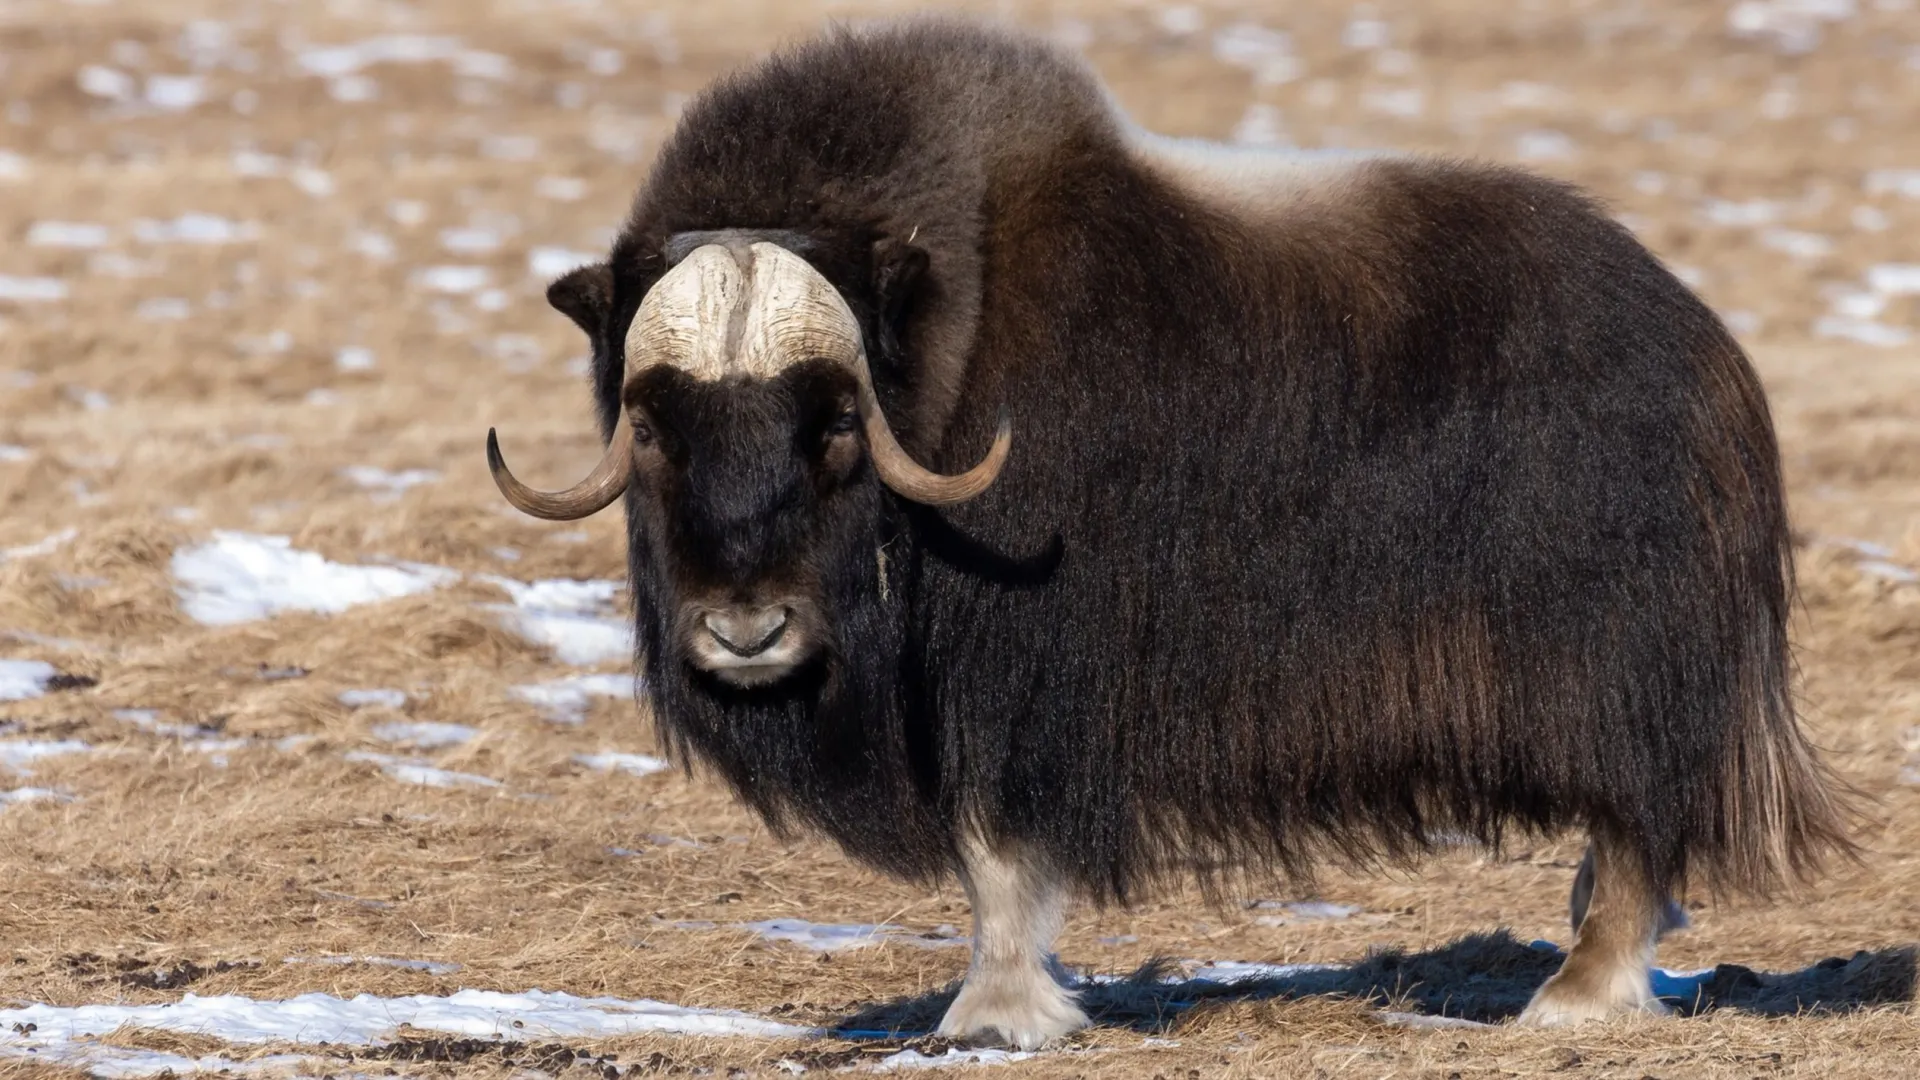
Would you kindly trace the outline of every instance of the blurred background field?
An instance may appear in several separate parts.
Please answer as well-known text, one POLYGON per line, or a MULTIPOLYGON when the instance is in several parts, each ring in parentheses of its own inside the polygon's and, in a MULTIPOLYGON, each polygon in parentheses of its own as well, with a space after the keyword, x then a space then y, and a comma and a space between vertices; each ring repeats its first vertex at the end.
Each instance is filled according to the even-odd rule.
MULTIPOLYGON (((603 251, 681 104, 718 74, 827 24, 920 10, 889 3, 379 0, 9 0, 0 6, 0 1022, 0 1075, 245 1066, 258 1072, 488 1076, 587 1069, 774 1076, 944 1055, 928 1042, 844 1043, 681 1018, 662 1025, 705 1035, 503 1030, 518 1050, 398 1028, 399 1050, 310 1046, 315 1028, 273 1027, 258 1040, 132 1024, 100 1039, 60 1041, 28 1026, 26 1005, 176 1004, 190 994, 272 1002, 311 992, 443 998, 459 990, 643 999, 806 1026, 942 987, 964 971, 965 899, 877 879, 818 843, 777 844, 709 779, 664 768, 631 689, 618 515, 558 526, 517 516, 486 480, 481 437, 496 424, 523 479, 549 487, 571 482, 597 457, 579 332, 543 303, 545 282, 603 251)), ((1679 1021, 1548 1033, 1395 1027, 1364 1002, 1213 1002, 1156 1031, 1107 1027, 1030 1060, 941 1060, 1012 1076, 1900 1076, 1920 1071, 1914 1016, 1890 972, 1920 933, 1920 189, 1920 4, 1907 0, 1485 0, 1172 4, 1062 0, 948 7, 1026 26, 1086 55, 1138 121, 1160 131, 1272 147, 1397 147, 1514 162, 1588 186, 1710 302, 1749 348, 1772 396, 1800 538, 1802 698, 1814 735, 1875 802, 1868 863, 1776 905, 1692 906, 1695 925, 1662 945, 1666 967, 1793 971, 1867 950, 1874 991, 1823 999, 1825 1015, 1765 1017, 1727 1008, 1679 1021)), ((1449 852, 1415 873, 1329 874, 1312 896, 1283 882, 1218 909, 1176 894, 1124 911, 1077 910, 1061 946, 1069 964, 1121 974, 1148 960, 1351 963, 1382 947, 1427 950, 1479 930, 1567 942, 1565 903, 1580 839, 1503 853, 1449 852)))

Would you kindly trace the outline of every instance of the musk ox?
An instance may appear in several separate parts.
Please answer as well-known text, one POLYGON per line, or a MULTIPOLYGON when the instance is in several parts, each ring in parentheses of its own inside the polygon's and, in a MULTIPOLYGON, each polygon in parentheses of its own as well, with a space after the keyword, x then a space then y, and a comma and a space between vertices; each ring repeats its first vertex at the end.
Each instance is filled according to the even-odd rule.
POLYGON ((1718 888, 1762 892, 1848 847, 1841 800, 1797 725, 1789 685, 1790 549, 1775 440, 1757 376, 1720 321, 1628 233, 1568 186, 1501 167, 1396 155, 1248 152, 1145 134, 1124 119, 1083 64, 1021 36, 947 21, 830 33, 721 80, 691 102, 661 150, 607 259, 554 282, 548 298, 589 335, 605 458, 580 485, 545 494, 512 479, 489 433, 489 463, 508 500, 539 517, 579 518, 624 497, 644 690, 671 751, 713 768, 774 830, 817 829, 865 864, 916 880, 956 872, 973 906, 973 961, 941 1031, 1032 1046, 1088 1023, 1049 952, 1069 897, 1118 902, 1168 878, 1304 872, 1318 860, 1411 858, 1452 832, 1495 846, 1506 836, 1584 829, 1593 859, 1575 946, 1521 1017, 1545 1025, 1660 1007, 1647 977, 1666 898, 1691 877, 1718 888))

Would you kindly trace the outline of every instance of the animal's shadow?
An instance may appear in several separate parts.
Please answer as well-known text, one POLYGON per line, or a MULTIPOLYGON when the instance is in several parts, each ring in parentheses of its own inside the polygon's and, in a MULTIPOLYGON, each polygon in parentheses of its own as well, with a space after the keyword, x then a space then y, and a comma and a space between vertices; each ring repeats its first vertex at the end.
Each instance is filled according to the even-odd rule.
MULTIPOLYGON (((1240 980, 1168 979, 1171 964, 1153 961, 1125 978, 1084 982, 1081 1002, 1097 1026, 1163 1034, 1193 1007, 1212 1002, 1319 997, 1352 998, 1428 1016, 1495 1024, 1517 1016, 1538 987, 1560 966, 1563 953, 1520 941, 1504 931, 1468 936, 1424 953, 1383 949, 1350 966, 1295 968, 1275 977, 1240 980)), ((1692 1016, 1724 1008, 1767 1017, 1811 1012, 1841 1013, 1913 1001, 1916 987, 1916 946, 1910 945, 1827 959, 1796 972, 1766 973, 1727 963, 1696 979, 1662 979, 1655 989, 1680 1014, 1692 1016)), ((915 1037, 935 1029, 958 985, 937 992, 871 1005, 843 1018, 833 1031, 848 1037, 915 1037)))

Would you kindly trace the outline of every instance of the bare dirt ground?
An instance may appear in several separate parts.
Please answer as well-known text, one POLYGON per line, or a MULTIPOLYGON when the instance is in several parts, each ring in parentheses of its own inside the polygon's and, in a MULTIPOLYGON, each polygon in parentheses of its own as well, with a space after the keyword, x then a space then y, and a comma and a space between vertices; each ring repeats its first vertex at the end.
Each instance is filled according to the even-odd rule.
MULTIPOLYGON (((512 688, 630 667, 618 659, 571 665, 502 624, 503 579, 618 579, 625 563, 616 514, 559 527, 514 515, 485 477, 481 437, 497 424, 522 478, 551 487, 574 480, 598 456, 574 329, 541 299, 571 252, 600 252, 681 102, 715 75, 827 20, 907 10, 878 3, 148 0, 10 0, 0 23, 0 655, 72 676, 0 709, 0 789, 41 791, 0 803, 0 1006, 179 1002, 184 995, 415 994, 539 989, 731 1009, 811 1026, 905 997, 908 1022, 965 969, 965 949, 895 941, 823 953, 738 928, 770 918, 965 930, 965 900, 876 878, 817 842, 783 847, 705 777, 598 770, 575 755, 654 750, 648 719, 622 694, 588 698, 579 724, 558 723, 512 688), (401 560, 451 569, 436 588, 345 609, 204 625, 182 607, 177 559, 220 531, 279 536, 340 564, 401 560), (447 967, 287 961, 325 957, 433 960, 447 967), (407 721, 466 725, 445 746, 407 721)), ((1803 702, 1815 736, 1873 801, 1868 863, 1776 904, 1694 905, 1695 926, 1663 943, 1663 965, 1801 972, 1766 996, 1733 969, 1719 980, 1729 1006, 1680 1020, 1547 1032, 1392 1027, 1368 1003, 1329 994, 1263 1001, 1244 994, 1095 1029, 1061 1050, 993 1067, 1010 1076, 1885 1077, 1920 1074, 1910 955, 1920 917, 1920 291, 1920 125, 1920 9, 1909 0, 1551 0, 1169 5, 1065 1, 982 9, 1084 50, 1142 123, 1172 133, 1311 146, 1398 146, 1517 161, 1591 186, 1730 320, 1766 376, 1781 434, 1801 546, 1803 702)), ((1416 953, 1494 929, 1566 943, 1565 902, 1579 839, 1491 856, 1458 851, 1413 872, 1326 876, 1314 898, 1353 909, 1335 919, 1168 895, 1129 911, 1077 911, 1061 944, 1068 963, 1121 974, 1149 959, 1355 962, 1386 946, 1416 953)), ((499 1048, 402 1031, 398 1048, 370 1054, 124 1028, 108 1044, 239 1060, 292 1049, 312 1058, 297 1071, 475 1077, 586 1068, 724 1076, 871 1064, 909 1042, 653 1035, 499 1048)), ((1545 974, 1528 952, 1494 943, 1457 965, 1444 956, 1370 967, 1424 1010, 1499 1016, 1501 996, 1545 974)), ((0 1056, 0 1076, 67 1073, 31 1056, 0 1056)), ((1281 884, 1244 902, 1309 899, 1281 884)))

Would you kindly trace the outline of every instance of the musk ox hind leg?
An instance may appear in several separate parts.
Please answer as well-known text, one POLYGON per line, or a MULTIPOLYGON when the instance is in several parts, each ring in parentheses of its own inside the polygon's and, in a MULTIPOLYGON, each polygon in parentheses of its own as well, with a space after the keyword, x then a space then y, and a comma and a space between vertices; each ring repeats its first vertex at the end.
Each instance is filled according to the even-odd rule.
MULTIPOLYGON (((1580 865, 1570 892, 1569 909, 1572 931, 1577 935, 1591 902, 1594 880, 1594 851, 1590 843, 1580 865)), ((1663 906, 1658 933, 1661 938, 1671 932, 1688 928, 1691 920, 1677 900, 1668 897, 1663 906)))
POLYGON ((971 963, 961 989, 939 1026, 939 1035, 974 1042, 993 1042, 1031 1050, 1090 1023, 1052 953, 1052 945, 1062 926, 1068 894, 1062 879, 1020 845, 968 837, 961 845, 959 875, 974 913, 971 963))
POLYGON ((1632 1013, 1664 1015, 1671 1011, 1652 994, 1650 972, 1657 941, 1662 932, 1669 902, 1665 883, 1651 880, 1639 848, 1604 832, 1596 832, 1581 873, 1590 884, 1583 898, 1582 882, 1576 881, 1573 916, 1577 926, 1576 940, 1560 970, 1539 989, 1518 1020, 1530 1026, 1563 1026, 1632 1013))

